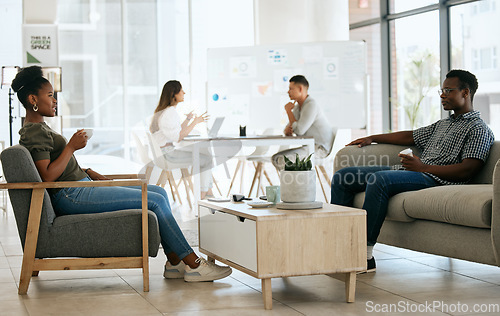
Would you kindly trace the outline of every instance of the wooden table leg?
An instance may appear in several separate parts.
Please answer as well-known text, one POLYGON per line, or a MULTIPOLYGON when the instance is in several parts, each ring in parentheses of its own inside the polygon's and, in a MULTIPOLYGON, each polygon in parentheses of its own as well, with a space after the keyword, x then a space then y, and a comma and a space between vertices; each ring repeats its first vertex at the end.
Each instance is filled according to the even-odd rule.
POLYGON ((215 258, 208 256, 207 257, 207 261, 210 262, 215 263, 215 258))
POLYGON ((346 302, 350 303, 355 301, 355 297, 356 279, 356 272, 350 272, 345 274, 345 286, 346 298, 346 302))
POLYGON ((41 215, 42 207, 44 196, 44 188, 36 188, 38 189, 33 189, 27 227, 25 242, 19 285, 18 294, 22 295, 26 294, 32 277, 38 238, 41 215))
POLYGON ((264 306, 266 310, 271 310, 272 308, 272 295, 271 278, 266 278, 268 279, 263 279, 261 280, 262 288, 262 293, 264 302, 264 306))

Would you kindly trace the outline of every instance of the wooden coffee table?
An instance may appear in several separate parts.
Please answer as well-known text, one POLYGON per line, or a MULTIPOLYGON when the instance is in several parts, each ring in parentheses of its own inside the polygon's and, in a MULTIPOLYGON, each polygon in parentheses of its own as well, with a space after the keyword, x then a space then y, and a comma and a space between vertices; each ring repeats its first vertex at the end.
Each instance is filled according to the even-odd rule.
POLYGON ((324 204, 323 209, 303 210, 282 210, 274 208, 252 208, 245 203, 199 201, 199 250, 208 256, 209 260, 216 259, 232 267, 262 280, 262 291, 265 309, 272 309, 272 301, 271 278, 323 274, 328 274, 345 281, 346 302, 354 302, 356 281, 356 272, 366 270, 366 214, 364 210, 328 204, 324 204))

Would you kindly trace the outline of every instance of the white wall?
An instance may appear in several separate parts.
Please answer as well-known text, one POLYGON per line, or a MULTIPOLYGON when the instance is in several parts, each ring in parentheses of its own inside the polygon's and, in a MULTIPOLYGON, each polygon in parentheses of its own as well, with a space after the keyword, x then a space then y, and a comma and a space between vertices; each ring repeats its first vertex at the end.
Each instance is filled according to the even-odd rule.
MULTIPOLYGON (((22 35, 21 31, 22 19, 22 3, 18 0, 3 0, 0 9, 0 28, 1 32, 0 39, 1 43, 0 48, 0 66, 22 66, 22 35)), ((8 95, 9 87, 4 86, 0 91, 0 140, 5 142, 6 146, 9 146, 9 122, 8 95)), ((13 142, 18 143, 18 135, 17 131, 21 128, 20 120, 19 118, 14 121, 13 130, 13 142)), ((13 115, 17 117, 18 109, 18 105, 17 96, 13 96, 13 100, 14 108, 13 115)))
POLYGON ((23 15, 24 23, 29 24, 55 24, 57 17, 57 6, 58 0, 23 0, 23 15))
MULTIPOLYGON (((2 30, 0 40, 3 43, 0 46, 0 66, 23 66, 22 39, 22 29, 23 19, 25 23, 55 23, 57 12, 57 0, 26 0, 22 1, 16 0, 2 0, 0 11, 0 29, 2 30)), ((7 147, 10 143, 8 97, 9 87, 4 86, 0 91, 0 141, 4 141, 7 147)), ((20 115, 24 115, 24 110, 21 104, 18 102, 17 95, 13 95, 13 115, 14 117, 12 129, 13 139, 13 144, 17 144, 19 139, 18 132, 21 127, 21 120, 20 115)))
POLYGON ((256 45, 265 44, 289 43, 322 41, 343 40, 349 40, 349 23, 348 0, 255 0, 256 45))

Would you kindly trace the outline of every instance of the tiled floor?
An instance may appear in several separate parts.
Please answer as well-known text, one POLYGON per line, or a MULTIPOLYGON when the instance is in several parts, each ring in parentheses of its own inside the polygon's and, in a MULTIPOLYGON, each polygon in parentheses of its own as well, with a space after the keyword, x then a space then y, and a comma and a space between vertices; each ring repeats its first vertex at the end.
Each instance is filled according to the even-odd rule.
MULTIPOLYGON (((384 310, 391 307, 394 315, 409 313, 440 315, 448 314, 459 315, 500 315, 500 268, 429 255, 383 245, 376 245, 377 273, 358 275, 356 303, 345 303, 344 283, 325 275, 273 279, 273 311, 264 311, 259 280, 235 270, 231 276, 219 281, 204 283, 186 283, 181 280, 165 280, 162 275, 165 258, 162 254, 150 260, 150 292, 142 293, 142 278, 140 269, 120 270, 55 271, 42 271, 38 277, 33 278, 27 295, 21 296, 17 294, 22 252, 13 215, 10 211, 0 213, 0 315, 237 315, 356 315, 389 314, 384 310), (489 313, 474 313, 473 308, 497 308, 489 313), (444 303, 448 310, 442 313, 444 303), (432 312, 433 304, 437 308, 432 312)), ((192 213, 176 206, 175 213, 183 228, 192 229, 192 213)))

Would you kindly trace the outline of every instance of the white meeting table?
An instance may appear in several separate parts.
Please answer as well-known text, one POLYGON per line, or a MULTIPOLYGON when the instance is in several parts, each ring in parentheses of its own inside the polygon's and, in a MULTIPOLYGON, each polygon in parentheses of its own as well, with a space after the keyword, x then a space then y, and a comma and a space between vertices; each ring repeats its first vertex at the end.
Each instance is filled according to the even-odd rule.
POLYGON ((194 184, 195 210, 197 206, 197 201, 201 198, 200 181, 200 148, 217 147, 224 147, 245 146, 257 146, 288 145, 292 148, 307 146, 308 152, 313 154, 314 150, 314 137, 292 136, 281 136, 283 135, 271 136, 266 135, 264 136, 252 136, 230 137, 217 137, 213 138, 205 137, 192 137, 186 138, 181 142, 192 147, 193 171, 192 170, 194 184))

